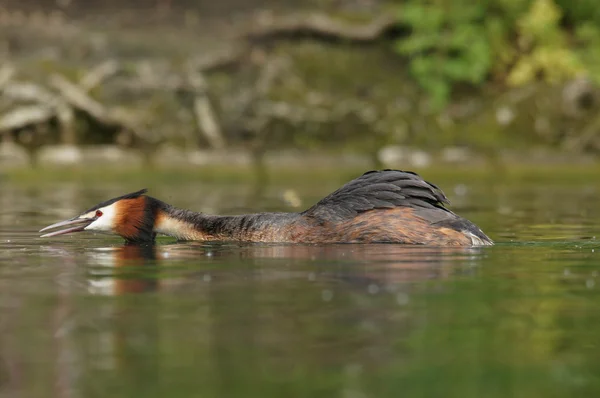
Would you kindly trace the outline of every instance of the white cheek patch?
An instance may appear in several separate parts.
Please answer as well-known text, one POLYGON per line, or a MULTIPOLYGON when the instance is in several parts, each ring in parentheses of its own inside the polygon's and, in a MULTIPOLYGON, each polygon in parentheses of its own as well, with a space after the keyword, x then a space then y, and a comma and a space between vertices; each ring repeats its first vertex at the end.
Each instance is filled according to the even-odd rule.
POLYGON ((96 220, 86 227, 85 226, 85 230, 89 231, 106 232, 112 232, 116 213, 116 209, 114 204, 99 209, 103 214, 96 220))

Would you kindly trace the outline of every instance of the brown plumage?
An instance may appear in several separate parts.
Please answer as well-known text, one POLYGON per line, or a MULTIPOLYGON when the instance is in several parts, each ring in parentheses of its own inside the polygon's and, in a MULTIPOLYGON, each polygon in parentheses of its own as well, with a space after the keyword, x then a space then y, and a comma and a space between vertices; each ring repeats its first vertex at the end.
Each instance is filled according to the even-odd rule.
MULTIPOLYGON (((304 233, 299 235, 309 236, 316 241, 309 243, 332 242, 365 243, 398 242, 409 244, 434 244, 445 241, 444 245, 460 246, 472 244, 471 238, 461 231, 441 226, 435 228, 426 220, 418 216, 413 208, 393 208, 361 213, 349 220, 336 224, 332 223, 326 224, 324 228, 318 226, 310 228, 314 233, 304 233), (325 231, 324 235, 318 233, 320 229, 325 231)), ((307 239, 302 236, 298 236, 298 239, 307 239)))
POLYGON ((145 218, 145 212, 147 200, 145 196, 139 196, 135 198, 124 199, 116 203, 117 207, 116 220, 115 218, 114 229, 115 233, 123 237, 127 240, 134 240, 144 228, 145 218))
MULTIPOLYGON (((415 173, 395 170, 370 171, 346 184, 302 213, 263 213, 233 216, 208 215, 187 210, 178 209, 157 199, 145 195, 145 190, 140 191, 110 200, 92 208, 70 223, 75 223, 84 216, 91 221, 87 226, 76 230, 96 230, 113 232, 132 242, 152 242, 157 233, 173 236, 181 240, 302 243, 395 243, 449 246, 487 245, 494 244, 476 225, 452 212, 443 205, 449 201, 438 187, 425 181, 415 173), (88 218, 99 210, 109 215, 115 214, 113 221, 103 216, 88 218)), ((60 231, 45 236, 58 235, 60 231)))

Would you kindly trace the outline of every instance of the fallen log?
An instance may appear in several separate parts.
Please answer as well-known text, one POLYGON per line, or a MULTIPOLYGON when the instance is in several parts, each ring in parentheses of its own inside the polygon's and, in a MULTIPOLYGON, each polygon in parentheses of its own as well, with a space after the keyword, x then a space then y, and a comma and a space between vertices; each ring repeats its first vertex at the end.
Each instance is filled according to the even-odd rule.
POLYGON ((62 76, 54 73, 50 78, 49 84, 56 89, 68 104, 75 108, 88 114, 101 124, 118 129, 128 131, 147 143, 157 141, 158 137, 151 137, 142 126, 139 122, 137 122, 134 116, 121 109, 109 109, 88 95, 83 88, 71 82, 62 76))
POLYGON ((392 15, 386 14, 376 17, 368 23, 361 25, 354 23, 344 22, 324 14, 314 14, 310 15, 295 15, 279 17, 267 17, 259 19, 257 25, 242 35, 251 42, 263 42, 277 39, 310 37, 328 41, 338 41, 360 43, 368 43, 378 40, 388 32, 396 31, 400 28, 398 19, 392 15))
POLYGON ((203 75, 199 72, 190 71, 188 75, 189 86, 194 90, 193 110, 199 130, 203 133, 212 148, 221 149, 226 147, 226 143, 222 133, 222 130, 207 93, 208 89, 206 81, 203 75))
POLYGON ((25 105, 16 108, 4 113, 0 118, 0 133, 24 128, 28 126, 42 124, 48 122, 55 116, 55 112, 49 107, 42 105, 25 105))
POLYGON ((4 84, 2 90, 2 95, 16 102, 29 102, 40 103, 48 106, 52 106, 61 101, 60 100, 57 95, 40 85, 27 82, 15 82, 11 81, 4 84))
POLYGON ((49 84, 58 91, 65 101, 75 108, 86 112, 96 119, 105 124, 110 125, 114 124, 104 106, 89 96, 82 88, 71 82, 62 76, 57 74, 50 75, 49 84))
POLYGON ((73 142, 72 127, 72 110, 70 106, 57 95, 51 91, 40 85, 27 82, 18 82, 10 81, 13 74, 9 71, 4 73, 0 70, 0 89, 3 97, 9 99, 12 103, 9 110, 5 111, 0 117, 0 132, 8 132, 32 126, 36 126, 46 124, 56 118, 57 118, 64 137, 68 137, 73 142))
POLYGON ((207 74, 215 72, 225 72, 238 68, 249 61, 254 50, 258 46, 268 44, 277 40, 310 38, 323 41, 365 44, 373 43, 383 38, 406 35, 408 31, 406 27, 401 26, 397 18, 388 14, 377 16, 367 23, 360 24, 341 21, 324 14, 314 14, 303 15, 277 16, 270 16, 259 18, 249 29, 242 29, 237 35, 240 44, 232 46, 224 50, 195 57, 191 62, 197 70, 207 74))
POLYGON ((88 92, 99 85, 109 77, 114 75, 119 72, 120 66, 118 62, 114 60, 109 60, 104 62, 93 68, 83 76, 79 82, 79 86, 84 90, 88 92))

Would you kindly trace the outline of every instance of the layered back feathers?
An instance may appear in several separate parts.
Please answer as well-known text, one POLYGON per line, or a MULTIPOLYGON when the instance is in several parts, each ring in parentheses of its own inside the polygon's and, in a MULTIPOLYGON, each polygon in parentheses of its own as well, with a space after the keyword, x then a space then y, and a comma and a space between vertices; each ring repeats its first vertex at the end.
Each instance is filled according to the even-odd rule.
POLYGON ((425 210, 424 214, 432 212, 427 210, 441 212, 443 218, 455 215, 443 205, 449 202, 443 192, 435 185, 425 181, 418 175, 412 172, 388 169, 380 171, 370 171, 351 181, 321 200, 317 204, 305 211, 303 215, 324 221, 341 221, 351 219, 360 213, 375 209, 390 209, 398 207, 408 207, 425 210))

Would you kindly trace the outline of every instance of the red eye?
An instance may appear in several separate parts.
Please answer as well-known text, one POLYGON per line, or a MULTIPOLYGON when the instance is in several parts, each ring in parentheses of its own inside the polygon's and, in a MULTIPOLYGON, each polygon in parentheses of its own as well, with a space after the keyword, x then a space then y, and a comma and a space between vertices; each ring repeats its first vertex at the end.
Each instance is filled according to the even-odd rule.
POLYGON ((95 214, 96 217, 101 217, 103 215, 102 211, 98 210, 97 210, 95 214))

